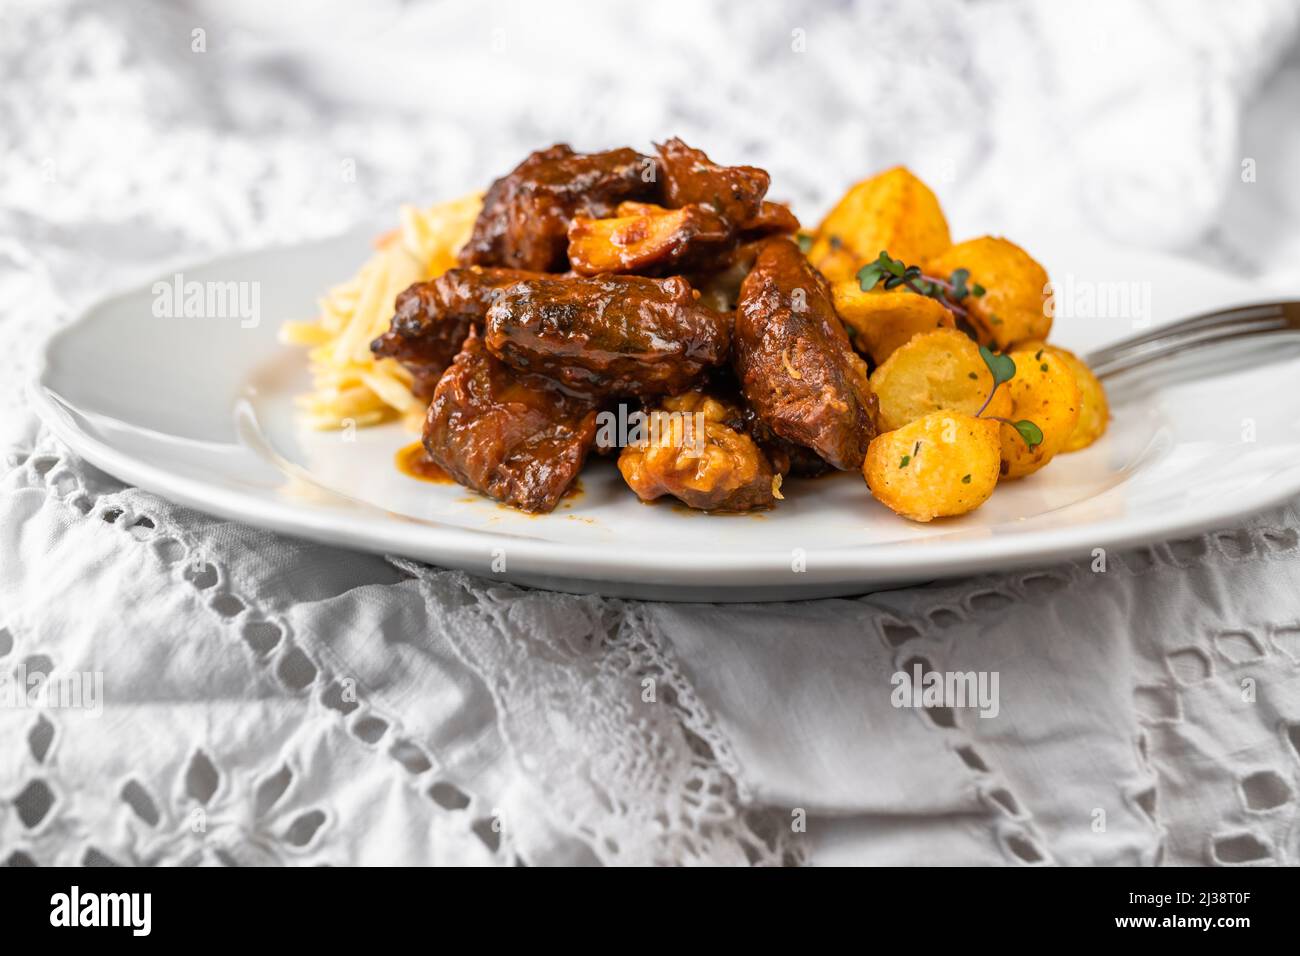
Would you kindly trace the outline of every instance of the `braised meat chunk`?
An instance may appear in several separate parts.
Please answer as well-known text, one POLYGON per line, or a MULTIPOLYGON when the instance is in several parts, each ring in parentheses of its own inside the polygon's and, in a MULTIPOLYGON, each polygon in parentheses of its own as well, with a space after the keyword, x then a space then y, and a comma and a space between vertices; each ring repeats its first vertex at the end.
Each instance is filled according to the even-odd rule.
POLYGON ((796 233, 800 228, 800 222, 787 205, 764 200, 755 216, 741 224, 740 228, 742 239, 758 239, 770 236, 796 233))
POLYGON ((728 355, 729 317, 699 304, 690 284, 681 277, 658 279, 635 276, 606 275, 592 278, 544 276, 520 281, 504 289, 487 314, 485 340, 492 353, 518 371, 544 374, 575 391, 596 396, 650 396, 685 391, 704 369, 723 363, 728 355))
POLYGON ((743 429, 740 408, 698 390, 665 399, 649 413, 648 435, 640 442, 626 446, 619 456, 618 467, 628 485, 645 502, 670 494, 694 509, 738 512, 771 507, 779 496, 780 477, 756 443, 743 429))
POLYGON ((471 329, 481 327, 490 306, 503 287, 538 274, 518 270, 470 268, 450 270, 433 281, 416 283, 397 296, 395 314, 387 331, 371 343, 371 351, 378 357, 395 358, 413 374, 412 392, 425 401, 430 399, 444 371, 451 363, 471 329))
POLYGON ((730 411, 725 423, 734 430, 744 432, 754 441, 770 463, 773 471, 783 477, 816 477, 836 470, 811 449, 781 437, 765 424, 745 398, 734 368, 729 364, 708 372, 698 390, 704 392, 726 406, 730 411))
POLYGON ((655 198, 654 160, 627 147, 593 154, 579 154, 563 143, 532 154, 506 176, 492 183, 470 238, 458 257, 462 265, 498 266, 544 272, 563 272, 567 265, 568 227, 577 214, 601 219, 612 215, 620 201, 655 198))
POLYGON ((678 207, 696 204, 709 206, 737 230, 758 217, 771 179, 766 171, 750 166, 726 167, 713 163, 705 153, 688 146, 679 139, 674 138, 656 146, 660 159, 664 195, 669 206, 678 207))
POLYGON ((742 412, 743 427, 768 458, 775 470, 784 476, 799 477, 817 477, 834 470, 832 466, 811 449, 781 437, 761 421, 751 406, 744 405, 742 412))
POLYGON ((742 285, 733 336, 733 361, 745 396, 761 421, 780 437, 815 450, 823 459, 840 470, 861 469, 868 443, 875 436, 877 401, 868 384, 866 366, 853 350, 833 306, 828 284, 793 243, 781 238, 764 241, 753 268, 742 285))
POLYGON ((589 276, 604 273, 635 273, 647 275, 662 275, 712 263, 734 244, 732 228, 711 208, 692 203, 674 210, 650 204, 626 202, 619 205, 616 217, 601 219, 577 216, 570 225, 568 255, 572 270, 589 276))
POLYGON ((754 264, 762 240, 740 242, 723 255, 716 257, 707 267, 685 274, 693 286, 700 294, 700 302, 719 311, 733 312, 738 304, 740 287, 754 264))
POLYGON ((461 484, 527 512, 551 512, 578 475, 595 438, 596 411, 590 402, 574 397, 541 376, 514 373, 486 351, 481 338, 472 330, 462 349, 438 383, 426 420, 422 439, 431 460, 461 484))
POLYGON ((572 484, 596 443, 597 412, 619 402, 639 404, 650 415, 650 436, 612 452, 628 485, 646 502, 668 494, 696 509, 740 512, 774 506, 786 475, 813 475, 832 468, 859 469, 877 429, 875 396, 834 308, 829 286, 790 239, 800 224, 787 206, 766 199, 770 176, 754 166, 722 166, 676 137, 656 146, 656 159, 627 148, 582 155, 563 144, 535 152, 489 188, 457 267, 400 293, 389 329, 370 344, 374 356, 399 361, 412 373, 412 392, 430 401, 423 440, 430 459, 462 484, 528 512, 550 512, 572 484))
POLYGON ((769 185, 766 172, 750 167, 723 167, 711 162, 705 154, 675 139, 658 147, 664 176, 663 195, 670 208, 643 202, 622 202, 613 217, 576 216, 570 226, 568 256, 573 270, 591 276, 607 272, 655 275, 716 270, 740 242, 747 242, 773 235, 795 233, 800 223, 787 206, 762 199, 769 185))

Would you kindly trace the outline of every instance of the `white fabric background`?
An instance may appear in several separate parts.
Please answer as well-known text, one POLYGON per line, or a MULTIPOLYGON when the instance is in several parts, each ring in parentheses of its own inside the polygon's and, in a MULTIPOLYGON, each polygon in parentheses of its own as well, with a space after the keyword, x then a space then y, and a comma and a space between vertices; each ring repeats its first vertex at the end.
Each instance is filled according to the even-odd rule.
POLYGON ((809 221, 864 172, 902 160, 937 184, 957 234, 1030 231, 1045 222, 1194 257, 1278 292, 1300 289, 1300 61, 1295 4, 1087 3, 404 4, 187 3, 6 2, 0 10, 0 411, 7 458, 0 484, 0 668, 31 673, 103 672, 104 715, 0 707, 0 860, 15 863, 645 863, 1294 863, 1300 860, 1300 511, 1295 504, 1214 535, 1110 557, 1105 574, 1080 564, 886 592, 858 599, 753 607, 658 605, 533 592, 291 540, 176 508, 97 473, 44 435, 23 405, 22 388, 41 338, 99 295, 199 258, 251 245, 326 235, 406 201, 431 201, 482 183, 542 143, 598 148, 678 134, 723 159, 761 164, 809 221), (999 672, 1001 714, 894 709, 888 675, 916 658, 940 669, 999 672), (191 51, 192 30, 206 31, 206 53, 191 51), (1256 161, 1257 181, 1240 179, 1244 158, 1256 161))

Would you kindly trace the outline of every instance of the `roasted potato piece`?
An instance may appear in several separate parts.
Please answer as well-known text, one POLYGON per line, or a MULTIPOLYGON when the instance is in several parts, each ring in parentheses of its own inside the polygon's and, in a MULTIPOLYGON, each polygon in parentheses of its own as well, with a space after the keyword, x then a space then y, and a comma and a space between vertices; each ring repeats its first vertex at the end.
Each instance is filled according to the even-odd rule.
MULTIPOLYGON (((870 382, 878 398, 881 427, 887 430, 897 429, 940 409, 973 415, 983 406, 994 386, 994 379, 976 344, 963 333, 949 328, 918 334, 897 350, 871 374, 870 382)), ((984 413, 989 418, 1007 417, 1011 410, 1011 401, 1005 385, 995 391, 984 413)))
POLYGON ((988 499, 998 482, 1000 455, 998 422, 949 411, 938 411, 875 438, 869 445, 863 471, 870 490, 882 504, 904 517, 920 522, 969 512, 988 499))
POLYGON ((1102 384, 1087 365, 1075 354, 1065 349, 1048 345, 1046 349, 1065 363, 1073 373, 1080 393, 1079 416, 1075 428, 1062 451, 1067 452, 1082 450, 1100 438, 1107 428, 1110 418, 1108 401, 1102 384))
POLYGON ((1041 441, 1031 446, 1019 430, 1006 423, 1001 424, 1002 479, 1020 478, 1038 470, 1065 448, 1075 429, 1080 413, 1080 390, 1070 366, 1060 357, 1043 347, 1033 351, 1017 350, 1008 354, 1016 366, 1016 374, 1002 388, 1009 392, 1012 410, 1005 417, 1013 422, 1030 421, 1041 431, 1041 441))
POLYGON ((819 234, 813 238, 812 245, 807 254, 808 258, 829 281, 836 283, 848 280, 853 277, 864 262, 873 257, 865 257, 845 245, 837 234, 819 234))
POLYGON ((1063 448, 1063 452, 1079 451, 1089 446, 1102 436, 1108 427, 1110 415, 1108 401, 1103 385, 1086 364, 1074 354, 1065 350, 1051 347, 1051 351, 1067 364, 1073 373, 1080 393, 1079 416, 1074 430, 1063 448))
POLYGON ((571 268, 580 275, 592 276, 604 273, 664 274, 687 269, 694 265, 713 260, 733 243, 732 230, 720 216, 707 207, 694 204, 671 210, 649 204, 622 203, 617 217, 600 219, 578 216, 570 223, 568 254, 571 268))
POLYGON ((973 290, 978 285, 984 290, 982 295, 969 295, 962 303, 968 310, 970 323, 983 343, 1002 351, 1031 340, 1046 339, 1052 324, 1047 272, 1027 252, 1008 240, 996 237, 983 237, 956 244, 925 261, 923 267, 926 274, 947 280, 957 269, 965 269, 969 274, 966 287, 973 290))
POLYGON ((665 207, 653 203, 638 201, 623 201, 616 207, 615 218, 623 218, 636 216, 661 214, 668 211, 665 207))
POLYGON ((832 291, 835 308, 841 319, 853 331, 853 345, 858 351, 869 355, 876 365, 884 363, 894 351, 906 343, 915 335, 941 328, 955 328, 952 312, 934 299, 905 289, 862 291, 856 278, 834 284, 832 291))
POLYGON ((833 282, 851 279, 863 264, 874 259, 883 251, 910 264, 919 265, 943 252, 951 243, 948 225, 936 196, 925 184, 904 167, 896 167, 856 184, 846 193, 819 226, 808 258, 833 282))

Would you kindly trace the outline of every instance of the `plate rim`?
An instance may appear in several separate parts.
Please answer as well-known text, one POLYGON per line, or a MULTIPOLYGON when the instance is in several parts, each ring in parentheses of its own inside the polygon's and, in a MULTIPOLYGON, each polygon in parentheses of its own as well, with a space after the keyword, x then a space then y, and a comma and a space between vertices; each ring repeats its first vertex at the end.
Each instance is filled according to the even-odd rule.
MULTIPOLYGON (((935 544, 895 542, 836 548, 806 548, 806 572, 791 571, 787 551, 779 564, 772 559, 779 552, 763 550, 728 555, 725 566, 716 568, 716 557, 690 551, 636 552, 618 544, 555 542, 480 530, 402 522, 374 526, 365 516, 325 515, 308 505, 276 501, 248 492, 205 484, 127 455, 77 427, 53 390, 40 382, 32 382, 28 394, 38 415, 63 443, 95 466, 125 482, 195 510, 324 543, 358 548, 372 553, 397 554, 473 571, 491 561, 491 542, 508 544, 513 569, 574 579, 637 584, 650 572, 655 584, 701 586, 695 575, 704 570, 721 577, 782 572, 792 583, 855 584, 855 575, 867 575, 862 589, 890 581, 925 580, 1078 558, 1096 548, 1123 549, 1161 542, 1227 525, 1233 520, 1280 504, 1300 492, 1300 461, 1292 480, 1261 483, 1252 495, 1221 496, 1182 520, 1120 518, 1071 528, 1034 530, 1003 539, 992 549, 989 537, 935 544)), ((706 586, 724 588, 732 585, 715 580, 706 586)))
MULTIPOLYGON (((894 541, 830 547, 804 547, 805 570, 792 570, 789 549, 764 548, 724 553, 695 549, 636 551, 622 542, 564 541, 407 520, 376 522, 372 515, 329 512, 305 502, 286 501, 178 474, 106 443, 75 422, 76 405, 61 397, 49 382, 52 348, 107 304, 149 288, 148 280, 115 288, 82 308, 71 322, 49 332, 37 353, 37 368, 25 387, 31 409, 64 445, 98 468, 127 483, 193 509, 292 536, 378 554, 397 554, 507 580, 523 574, 569 581, 590 592, 583 584, 675 586, 698 592, 770 586, 788 591, 843 584, 844 593, 863 593, 886 585, 1053 564, 1090 555, 1095 548, 1126 550, 1221 528, 1300 495, 1300 462, 1249 488, 1205 500, 1173 518, 1158 510, 1141 517, 1129 514, 1092 523, 946 541, 894 541), (510 574, 490 574, 493 547, 507 546, 510 574)), ((354 238, 362 226, 331 237, 316 237, 295 243, 276 243, 201 260, 190 268, 209 266, 228 258, 256 256, 354 238)), ((1199 265, 1148 250, 1145 254, 1191 266, 1199 265)))

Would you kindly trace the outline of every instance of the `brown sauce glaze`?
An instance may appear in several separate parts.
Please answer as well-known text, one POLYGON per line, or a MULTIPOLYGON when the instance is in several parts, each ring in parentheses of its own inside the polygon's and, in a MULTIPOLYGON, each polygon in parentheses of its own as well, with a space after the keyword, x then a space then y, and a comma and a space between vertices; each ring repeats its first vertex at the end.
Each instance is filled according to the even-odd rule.
POLYGON ((415 479, 440 484, 454 484, 455 482, 448 473, 431 460, 422 442, 414 441, 400 449, 395 455, 395 465, 401 473, 415 479))

